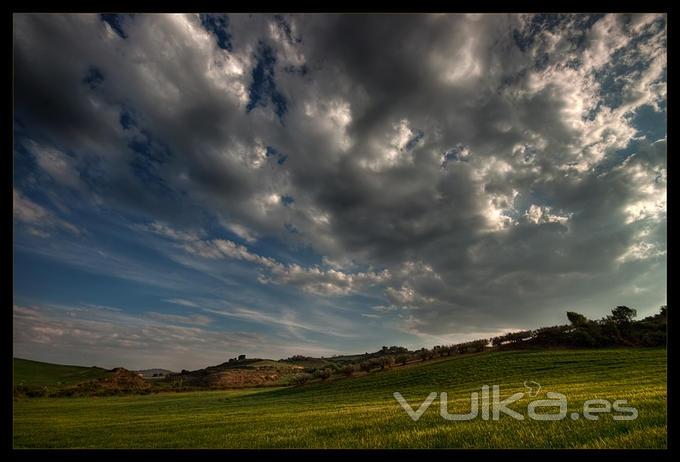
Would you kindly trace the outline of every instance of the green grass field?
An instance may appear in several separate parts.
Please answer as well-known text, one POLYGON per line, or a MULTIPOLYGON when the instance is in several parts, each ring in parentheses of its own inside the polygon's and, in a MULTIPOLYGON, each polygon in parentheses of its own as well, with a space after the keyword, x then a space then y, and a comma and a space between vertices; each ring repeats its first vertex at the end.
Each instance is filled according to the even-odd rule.
POLYGON ((91 380, 107 376, 111 373, 103 368, 95 367, 89 367, 60 365, 41 362, 17 358, 14 358, 13 364, 14 372, 14 382, 15 386, 21 385, 42 386, 55 389, 62 388, 69 385, 73 385, 84 381, 91 380))
POLYGON ((165 393, 154 395, 96 398, 31 398, 14 401, 14 446, 20 448, 389 448, 666 448, 666 351, 661 349, 610 349, 602 350, 499 352, 415 364, 361 377, 289 388, 228 391, 165 393), (449 412, 467 412, 470 405, 470 392, 479 391, 482 385, 501 385, 501 400, 515 392, 525 392, 524 380, 534 380, 543 386, 537 398, 525 397, 510 406, 525 415, 525 421, 502 415, 499 421, 476 419, 464 422, 446 421, 439 416, 439 397, 417 422, 411 420, 392 396, 398 390, 416 409, 431 391, 446 391, 449 396, 449 412), (544 399, 549 390, 567 395, 569 413, 582 411, 583 401, 596 398, 611 400, 624 399, 640 413, 635 421, 615 421, 610 414, 601 414, 598 421, 564 419, 557 421, 536 421, 527 418, 527 403, 534 399, 544 399))

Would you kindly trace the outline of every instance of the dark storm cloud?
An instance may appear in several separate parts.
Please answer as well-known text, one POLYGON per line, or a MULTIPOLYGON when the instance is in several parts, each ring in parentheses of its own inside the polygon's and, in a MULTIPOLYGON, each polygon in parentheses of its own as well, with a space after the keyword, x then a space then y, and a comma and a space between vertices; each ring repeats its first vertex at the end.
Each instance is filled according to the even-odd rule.
POLYGON ((640 135, 631 116, 643 108, 659 115, 665 106, 665 18, 652 15, 617 15, 540 17, 495 15, 282 15, 137 15, 123 19, 83 15, 19 15, 15 17, 15 118, 26 128, 27 137, 73 155, 73 167, 96 192, 102 188, 104 203, 182 228, 212 217, 248 242, 273 236, 292 246, 307 245, 327 263, 321 271, 284 269, 274 281, 310 288, 319 295, 351 293, 349 279, 367 269, 388 271, 391 278, 382 280, 384 304, 401 307, 380 313, 386 323, 418 335, 442 335, 485 328, 493 330, 560 322, 565 308, 580 307, 593 313, 620 302, 650 309, 665 299, 665 140, 639 139, 634 154, 620 164, 611 159, 640 135), (152 155, 166 146, 167 156, 152 155))

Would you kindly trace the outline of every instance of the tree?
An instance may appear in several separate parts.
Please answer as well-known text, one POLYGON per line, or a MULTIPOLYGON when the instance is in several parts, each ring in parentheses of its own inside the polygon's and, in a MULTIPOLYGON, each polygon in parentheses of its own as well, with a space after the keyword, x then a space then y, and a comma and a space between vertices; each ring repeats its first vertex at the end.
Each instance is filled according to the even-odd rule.
POLYGON ((301 385, 307 383, 312 377, 312 375, 308 373, 301 373, 303 374, 298 374, 293 377, 293 381, 297 384, 301 385))
POLYGON ((356 365, 352 364, 347 364, 341 369, 342 373, 349 377, 353 375, 357 370, 357 369, 356 365))
POLYGON ((381 369, 391 368, 395 363, 395 359, 393 355, 388 355, 381 358, 381 360, 380 365, 381 369))
POLYGON ((632 320, 637 314, 636 310, 625 306, 618 306, 612 310, 611 319, 617 324, 629 324, 632 320))
POLYGON ((531 338, 534 332, 530 331, 520 331, 518 332, 514 332, 507 334, 508 340, 511 344, 519 344, 531 338))
POLYGON ((432 357, 432 353, 428 349, 424 348, 422 348, 418 353, 419 358, 423 361, 427 361, 426 360, 431 358, 432 357))
POLYGON ((470 342, 470 348, 475 352, 482 352, 487 346, 490 340, 486 339, 479 339, 481 340, 477 340, 470 342))
POLYGON ((568 311, 567 313, 567 317, 571 324, 575 327, 579 327, 585 325, 589 322, 587 318, 585 316, 575 312, 568 311))
POLYGON ((397 356, 396 359, 395 359, 398 364, 405 365, 407 364, 409 360, 409 356, 405 354, 404 354, 397 356))
POLYGON ((320 378, 320 379, 325 381, 326 380, 332 376, 332 370, 328 368, 323 368, 325 369, 320 369, 318 370, 314 373, 315 377, 320 378))
POLYGON ((479 352, 484 351, 489 342, 489 339, 480 339, 478 340, 462 343, 454 346, 456 350, 459 354, 462 354, 470 352, 479 352))
POLYGON ((556 326, 545 327, 534 330, 531 343, 535 345, 548 346, 552 346, 563 345, 568 342, 567 335, 568 337, 567 331, 574 330, 568 325, 560 325, 556 326))
POLYGON ((501 346, 504 340, 504 336, 498 336, 496 337, 491 338, 491 342, 492 346, 501 346))
POLYGON ((571 341, 575 346, 586 347, 597 347, 597 341, 590 332, 586 329, 578 329, 571 333, 571 341))
POLYGON ((367 372, 368 372, 373 368, 373 364, 369 361, 364 361, 360 363, 360 370, 367 372))
POLYGON ((341 368, 342 367, 335 363, 329 363, 324 367, 331 370, 331 372, 336 372, 341 369, 341 368))
POLYGON ((371 366, 371 370, 378 367, 382 369, 384 368, 383 363, 384 365, 384 357, 379 357, 375 358, 372 358, 368 361, 371 366))

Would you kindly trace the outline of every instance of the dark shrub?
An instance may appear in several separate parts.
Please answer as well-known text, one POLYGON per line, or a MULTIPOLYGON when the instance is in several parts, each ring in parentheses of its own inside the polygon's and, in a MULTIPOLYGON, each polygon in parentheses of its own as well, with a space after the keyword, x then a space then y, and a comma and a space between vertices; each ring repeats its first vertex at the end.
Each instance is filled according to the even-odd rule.
POLYGON ((348 364, 343 367, 342 366, 341 372, 345 375, 349 377, 353 375, 357 370, 357 366, 353 364, 348 364))

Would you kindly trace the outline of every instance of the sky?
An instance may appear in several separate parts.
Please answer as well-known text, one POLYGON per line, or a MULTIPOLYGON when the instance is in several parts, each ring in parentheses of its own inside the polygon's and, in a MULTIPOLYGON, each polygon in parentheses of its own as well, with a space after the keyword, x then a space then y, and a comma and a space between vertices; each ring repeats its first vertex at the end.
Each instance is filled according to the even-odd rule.
POLYGON ((547 15, 535 14, 200 14, 14 14, 13 328, 15 356, 53 362, 107 367, 193 369, 221 363, 239 354, 279 359, 297 354, 319 356, 374 351, 387 344, 418 348, 495 336, 509 331, 564 324, 569 309, 599 320, 617 305, 633 306, 641 317, 653 314, 666 302, 666 131, 667 51, 665 14, 547 15))

